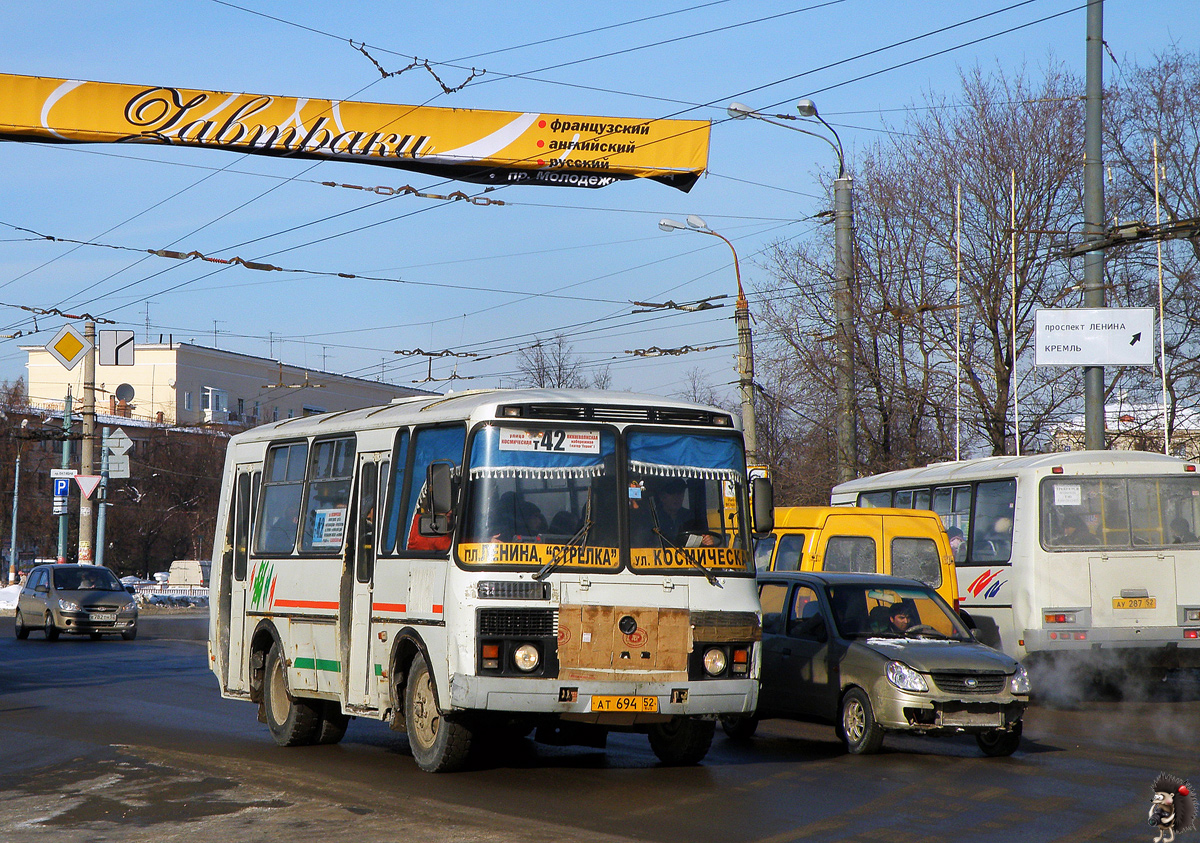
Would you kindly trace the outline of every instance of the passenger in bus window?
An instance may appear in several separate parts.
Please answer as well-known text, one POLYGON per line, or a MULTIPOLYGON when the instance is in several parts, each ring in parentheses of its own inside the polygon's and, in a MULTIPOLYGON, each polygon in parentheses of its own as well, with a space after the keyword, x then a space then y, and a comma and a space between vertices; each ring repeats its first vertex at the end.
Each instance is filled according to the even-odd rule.
POLYGON ((1080 546, 1085 545, 1094 545, 1099 543, 1098 538, 1089 531, 1082 518, 1077 514, 1072 513, 1065 516, 1062 522, 1061 534, 1058 543, 1064 545, 1080 546))
POLYGON ((697 535, 701 546, 713 547, 717 545, 717 538, 709 533, 706 525, 689 509, 683 505, 687 484, 682 478, 668 478, 657 485, 653 493, 653 504, 658 529, 668 541, 680 547, 687 546, 691 535, 697 535))
POLYGON ((964 561, 966 553, 965 542, 962 530, 957 527, 949 527, 947 531, 950 546, 952 550, 954 561, 959 562, 964 561))
POLYGON ((1186 520, 1182 516, 1178 516, 1172 520, 1170 527, 1173 537, 1171 542, 1177 544, 1190 543, 1194 543, 1198 541, 1197 537, 1191 530, 1186 520))
POLYGON ((518 531, 513 537, 515 541, 540 541, 542 533, 546 532, 548 528, 546 518, 536 504, 528 501, 522 501, 518 506, 519 517, 518 522, 518 531))

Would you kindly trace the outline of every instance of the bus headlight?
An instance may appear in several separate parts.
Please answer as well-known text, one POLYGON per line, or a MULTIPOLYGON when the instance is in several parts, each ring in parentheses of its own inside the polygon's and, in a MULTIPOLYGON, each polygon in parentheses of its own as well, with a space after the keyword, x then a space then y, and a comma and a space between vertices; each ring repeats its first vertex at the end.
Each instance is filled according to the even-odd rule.
POLYGON ((1014 694, 1021 695, 1026 695, 1030 693, 1031 687, 1028 672, 1024 666, 1018 665, 1017 669, 1010 679, 1010 689, 1014 694))
POLYGON ((713 647, 707 650, 704 655, 703 660, 703 665, 706 673, 712 676, 717 676, 721 674, 725 671, 727 664, 727 658, 725 653, 722 649, 713 647))
POLYGON ((530 672, 537 668, 540 661, 540 654, 536 646, 532 644, 527 643, 519 646, 513 653, 513 659, 516 666, 519 670, 526 672, 530 672))
POLYGON ((893 685, 902 690, 913 692, 928 692, 928 687, 923 677, 915 670, 903 662, 891 661, 886 665, 886 676, 893 685))

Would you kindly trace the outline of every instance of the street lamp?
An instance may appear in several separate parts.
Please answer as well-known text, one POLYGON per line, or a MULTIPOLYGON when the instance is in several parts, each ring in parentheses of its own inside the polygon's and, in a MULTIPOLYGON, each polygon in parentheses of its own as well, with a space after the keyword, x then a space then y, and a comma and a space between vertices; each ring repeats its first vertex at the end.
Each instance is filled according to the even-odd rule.
POLYGON ((852 240, 853 224, 852 179, 846 175, 844 154, 839 135, 819 114, 814 103, 807 99, 798 101, 797 109, 801 117, 817 119, 833 136, 833 141, 824 135, 777 120, 795 121, 801 118, 783 114, 764 115, 738 102, 732 103, 726 111, 732 119, 743 119, 750 117, 824 140, 836 151, 838 162, 838 175, 834 184, 835 249, 835 309, 837 328, 836 398, 837 478, 841 483, 855 478, 857 470, 857 451, 854 390, 853 319, 851 284, 854 272, 852 240))
POLYGON ((743 430, 749 465, 758 465, 756 425, 753 401, 753 350, 748 305, 743 289, 736 250, 731 242, 722 235, 712 230, 703 219, 695 215, 688 215, 686 224, 670 219, 661 219, 658 226, 661 230, 669 232, 678 230, 691 231, 716 237, 725 242, 733 254, 738 291, 735 314, 738 338, 738 373, 742 412, 743 430))

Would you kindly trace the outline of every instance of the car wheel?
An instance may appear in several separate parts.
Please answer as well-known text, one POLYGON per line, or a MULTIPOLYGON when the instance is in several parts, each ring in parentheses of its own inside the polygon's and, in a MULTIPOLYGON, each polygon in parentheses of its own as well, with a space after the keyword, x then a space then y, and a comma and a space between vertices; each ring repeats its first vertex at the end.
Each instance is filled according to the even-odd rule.
POLYGON ((137 628, 136 625, 121 632, 121 636, 123 640, 135 640, 137 636, 137 628))
POLYGON ((275 642, 268 653, 265 664, 263 694, 263 709, 267 724, 276 743, 281 746, 299 746, 313 743, 319 723, 318 709, 307 701, 292 697, 288 688, 285 666, 279 645, 275 642))
POLYGON ((60 630, 55 626, 52 615, 48 613, 45 618, 44 627, 43 627, 45 636, 48 641, 53 641, 57 640, 60 634, 60 630))
POLYGON ((15 613, 14 624, 14 630, 16 638, 20 640, 27 640, 29 633, 29 628, 25 624, 22 616, 19 610, 15 613))
POLYGON ((990 757, 1004 757, 1012 755, 1018 747, 1021 739, 1022 731, 1022 722, 1017 722, 1010 731, 1000 730, 993 730, 977 734, 976 740, 981 752, 990 757))
POLYGON ((872 705, 866 693, 858 688, 851 688, 843 698, 839 723, 840 736, 851 754, 871 754, 879 751, 885 734, 874 718, 872 705))
POLYGON ((404 699, 405 723, 411 752, 419 768, 427 772, 452 772, 462 767, 466 760, 473 737, 471 730, 462 722, 444 717, 438 706, 434 681, 423 655, 417 654, 409 669, 404 699))
POLYGON ((676 716, 666 723, 652 724, 648 730, 648 736, 651 747, 656 756, 665 764, 671 766, 690 766, 698 763, 706 756, 715 732, 716 720, 703 720, 692 717, 676 716))
POLYGON ((754 735, 759 724, 758 717, 751 715, 725 715, 720 717, 720 722, 723 730, 729 739, 741 741, 750 739, 754 735))

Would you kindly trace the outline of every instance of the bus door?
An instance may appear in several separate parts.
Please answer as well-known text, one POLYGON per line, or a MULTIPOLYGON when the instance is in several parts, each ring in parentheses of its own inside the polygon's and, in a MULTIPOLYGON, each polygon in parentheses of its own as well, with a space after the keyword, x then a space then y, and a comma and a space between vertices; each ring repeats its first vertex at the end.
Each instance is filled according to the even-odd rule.
POLYGON ((366 705, 370 704, 371 674, 369 667, 372 606, 378 514, 380 463, 385 454, 360 454, 357 474, 358 482, 353 509, 354 526, 348 537, 343 560, 339 608, 339 644, 344 699, 348 705, 366 705))
POLYGON ((229 509, 231 570, 222 570, 218 598, 218 659, 223 659, 222 674, 224 685, 230 691, 249 691, 246 665, 246 643, 255 619, 246 616, 249 549, 252 533, 258 487, 261 473, 257 464, 237 465, 232 498, 229 509))

